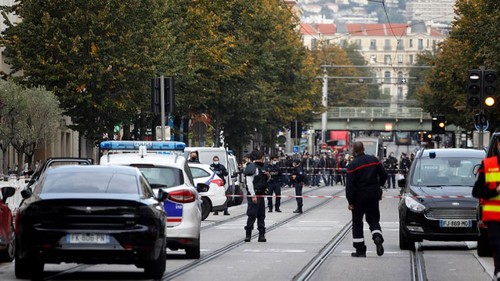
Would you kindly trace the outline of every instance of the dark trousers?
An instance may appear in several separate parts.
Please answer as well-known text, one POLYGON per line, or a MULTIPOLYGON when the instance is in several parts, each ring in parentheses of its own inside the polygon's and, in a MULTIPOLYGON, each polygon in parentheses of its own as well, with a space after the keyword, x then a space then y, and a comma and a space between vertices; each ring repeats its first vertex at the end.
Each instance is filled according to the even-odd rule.
POLYGON ((253 203, 252 197, 248 196, 247 199, 247 216, 248 216, 246 225, 245 230, 253 230, 255 221, 257 220, 257 228, 260 233, 265 233, 265 214, 266 214, 264 197, 257 197, 257 203, 253 203))
POLYGON ((303 200, 302 196, 303 184, 300 182, 295 182, 293 183, 295 190, 295 195, 298 196, 296 199, 298 207, 302 207, 303 205, 303 200))
POLYGON ((500 222, 494 221, 489 221, 491 222, 486 222, 488 229, 488 234, 490 241, 490 248, 491 246, 493 251, 494 265, 494 275, 496 279, 496 274, 500 272, 500 222))
POLYGON ((275 203, 275 208, 278 209, 280 208, 281 194, 281 183, 279 182, 270 182, 268 185, 268 194, 270 197, 268 197, 268 208, 272 210, 273 208, 273 199, 271 196, 273 195, 273 192, 276 196, 275 203))
POLYGON ((362 192, 358 192, 356 195, 356 201, 354 205, 354 209, 352 211, 352 222, 353 244, 354 248, 358 249, 364 248, 365 244, 363 232, 363 218, 366 214, 366 221, 369 225, 370 230, 373 238, 378 236, 382 237, 382 233, 381 228, 379 221, 380 221, 379 198, 378 191, 366 191, 362 192))
POLYGON ((387 186, 390 190, 391 186, 391 182, 394 189, 395 188, 396 188, 395 174, 388 174, 387 182, 387 186))

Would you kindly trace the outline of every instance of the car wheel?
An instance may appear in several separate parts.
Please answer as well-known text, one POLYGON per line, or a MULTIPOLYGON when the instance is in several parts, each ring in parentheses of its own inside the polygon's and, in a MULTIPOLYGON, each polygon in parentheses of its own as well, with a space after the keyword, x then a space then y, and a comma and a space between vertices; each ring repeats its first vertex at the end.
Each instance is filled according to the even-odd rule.
POLYGON ((243 201, 243 191, 238 185, 235 189, 235 195, 239 195, 236 197, 234 197, 235 203, 235 205, 241 205, 243 201))
POLYGON ((34 258, 26 256, 25 258, 16 257, 15 262, 15 274, 16 278, 21 279, 27 279, 38 278, 42 276, 44 268, 44 263, 41 261, 39 261, 34 258))
POLYGON ((198 243, 197 242, 196 246, 190 247, 185 249, 186 253, 186 257, 189 259, 199 259, 200 257, 200 245, 199 240, 198 243))
POLYGON ((202 214, 201 219, 202 221, 206 219, 209 215, 211 211, 212 207, 211 203, 209 199, 205 197, 202 197, 202 214))
POLYGON ((489 237, 488 236, 484 234, 480 234, 478 237, 477 244, 477 252, 478 256, 483 257, 489 257, 493 255, 490 245, 489 237))
POLYGON ((161 279, 166 269, 166 250, 167 249, 163 248, 159 256, 156 260, 146 262, 144 266, 144 272, 147 278, 157 279, 161 279))
POLYGON ((11 226, 8 239, 9 239, 7 246, 4 250, 0 251, 0 262, 10 262, 14 259, 15 253, 15 239, 14 226, 11 226))
POLYGON ((402 227, 400 224, 399 235, 399 248, 402 250, 415 250, 415 242, 408 238, 404 233, 402 229, 402 227))

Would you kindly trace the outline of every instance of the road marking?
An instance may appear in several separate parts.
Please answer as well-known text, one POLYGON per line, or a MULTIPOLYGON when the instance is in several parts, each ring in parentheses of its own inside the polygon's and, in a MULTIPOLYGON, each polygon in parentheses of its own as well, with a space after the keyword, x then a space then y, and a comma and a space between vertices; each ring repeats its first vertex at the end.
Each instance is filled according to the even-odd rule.
POLYGON ((257 253, 305 253, 306 251, 307 250, 289 249, 266 249, 262 250, 250 249, 245 249, 244 252, 257 253))

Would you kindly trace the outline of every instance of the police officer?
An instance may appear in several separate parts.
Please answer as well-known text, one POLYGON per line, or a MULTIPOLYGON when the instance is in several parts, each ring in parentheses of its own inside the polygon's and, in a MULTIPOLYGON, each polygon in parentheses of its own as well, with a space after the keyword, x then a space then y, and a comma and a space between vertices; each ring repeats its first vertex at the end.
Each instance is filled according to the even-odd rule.
POLYGON ((300 165, 300 161, 295 159, 292 163, 291 182, 295 190, 296 199, 297 205, 297 209, 292 213, 302 213, 303 211, 302 206, 303 208, 303 203, 302 192, 304 184, 304 182, 306 178, 302 165, 300 165))
MULTIPOLYGON (((212 169, 216 175, 220 177, 223 181, 224 185, 226 185, 226 181, 225 178, 228 174, 227 170, 224 165, 219 162, 219 158, 218 156, 214 156, 213 158, 213 162, 210 166, 211 170, 212 169)), ((228 210, 227 206, 224 210, 224 215, 230 215, 228 211, 228 210)), ((214 212, 214 215, 218 215, 218 211, 214 212)))
POLYGON ((281 181, 282 175, 281 168, 279 164, 279 160, 278 156, 271 156, 271 160, 265 169, 270 175, 272 177, 268 183, 268 204, 269 212, 273 212, 273 201, 272 199, 273 193, 276 195, 275 212, 281 212, 280 207, 281 192, 282 180, 281 181))
POLYGON ((493 251, 494 263, 494 280, 500 280, 500 211, 498 207, 500 203, 500 157, 498 157, 500 149, 500 139, 496 138, 496 149, 494 149, 493 155, 483 160, 479 168, 477 178, 472 191, 472 197, 480 198, 482 206, 482 220, 487 226, 490 243, 493 251))
POLYGON ((388 176, 383 166, 375 156, 364 154, 364 147, 363 143, 358 141, 353 144, 353 153, 355 158, 351 161, 347 167, 347 171, 346 194, 348 202, 348 209, 352 211, 352 220, 353 246, 357 250, 350 255, 354 257, 366 257, 366 247, 363 235, 363 216, 366 215, 366 220, 369 225, 374 243, 376 244, 377 255, 380 256, 384 254, 383 239, 380 223, 380 218, 379 201, 381 198, 381 187, 386 181, 388 176))
POLYGON ((264 196, 267 192, 267 184, 270 177, 269 173, 265 171, 264 167, 265 155, 263 151, 253 151, 251 154, 252 163, 249 163, 245 169, 244 173, 246 177, 247 187, 247 201, 248 199, 247 208, 247 223, 245 227, 246 233, 245 242, 250 242, 255 221, 257 220, 257 228, 259 232, 258 242, 266 242, 265 233, 265 203, 264 196))

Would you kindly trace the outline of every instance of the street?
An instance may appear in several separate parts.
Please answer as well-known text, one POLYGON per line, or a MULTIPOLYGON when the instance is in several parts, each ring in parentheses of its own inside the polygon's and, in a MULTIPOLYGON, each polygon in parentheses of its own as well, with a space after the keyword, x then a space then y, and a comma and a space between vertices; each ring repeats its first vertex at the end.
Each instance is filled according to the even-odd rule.
MULTIPOLYGON (((353 249, 350 228, 350 215, 342 186, 304 188, 304 213, 299 215, 292 213, 296 206, 293 189, 284 188, 282 203, 282 213, 267 213, 266 221, 267 229, 267 243, 257 243, 256 230, 250 243, 243 243, 246 205, 229 208, 230 216, 216 216, 212 214, 202 223, 201 256, 199 260, 186 260, 183 254, 168 251, 167 270, 162 280, 349 280, 413 280, 412 259, 413 252, 400 250, 398 244, 398 191, 394 189, 386 191, 381 202, 381 223, 385 238, 385 253, 381 258, 376 255, 374 245, 370 238, 368 227, 365 222, 365 236, 368 249, 367 258, 353 258, 349 255, 353 249)), ((481 258, 476 255, 475 242, 433 242, 425 241, 417 246, 423 258, 424 280, 491 280, 493 266, 492 257, 481 258)), ((144 280, 143 270, 131 265, 86 265, 68 264, 54 265, 50 264, 45 266, 44 280, 144 280)), ((16 280, 14 273, 14 262, 0 264, 0 280, 16 280)))

